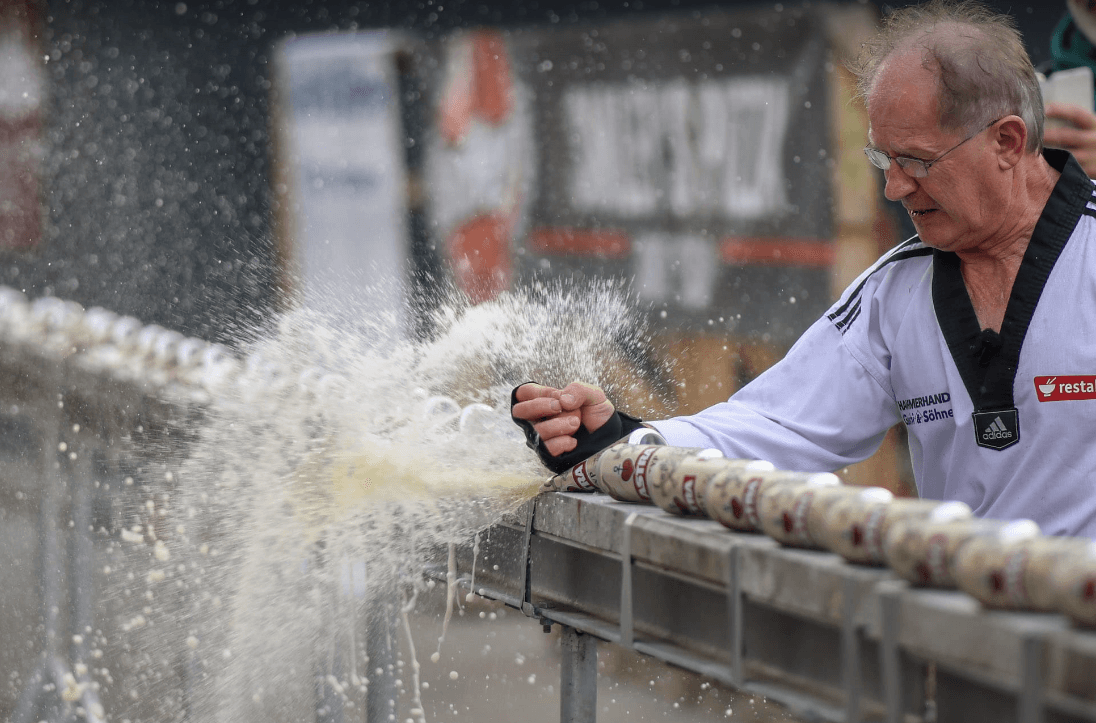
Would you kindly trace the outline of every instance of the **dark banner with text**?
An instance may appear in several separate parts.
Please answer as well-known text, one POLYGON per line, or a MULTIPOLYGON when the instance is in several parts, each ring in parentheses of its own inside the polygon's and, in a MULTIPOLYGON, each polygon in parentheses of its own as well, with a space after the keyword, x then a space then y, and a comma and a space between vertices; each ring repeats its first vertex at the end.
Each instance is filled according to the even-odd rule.
POLYGON ((425 172, 432 227, 459 284, 475 299, 488 298, 524 278, 605 276, 626 279, 659 328, 722 331, 787 344, 829 305, 833 242, 831 139, 828 117, 829 50, 823 19, 809 10, 715 12, 611 22, 601 26, 467 31, 442 42, 425 172))

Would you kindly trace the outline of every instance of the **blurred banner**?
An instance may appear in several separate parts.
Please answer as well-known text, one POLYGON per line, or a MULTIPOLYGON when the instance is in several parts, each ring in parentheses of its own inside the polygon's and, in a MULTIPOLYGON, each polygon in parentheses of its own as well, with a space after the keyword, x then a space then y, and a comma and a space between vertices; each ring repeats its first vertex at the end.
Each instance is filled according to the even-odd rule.
POLYGON ((278 99, 275 115, 278 128, 278 181, 276 185, 283 249, 296 298, 312 308, 333 312, 345 309, 347 299, 366 295, 386 311, 402 313, 408 251, 407 222, 407 181, 395 59, 399 36, 381 31, 373 33, 331 34, 296 37, 284 43, 278 55, 278 99))
POLYGON ((824 20, 810 10, 756 10, 621 20, 599 26, 466 31, 444 39, 440 54, 424 173, 434 235, 450 262, 457 284, 475 300, 490 298, 519 278, 609 276, 630 280, 636 296, 653 308, 656 327, 726 332, 783 345, 791 342, 828 306, 834 250, 828 37, 824 20))
POLYGON ((45 65, 39 37, 41 20, 38 3, 27 0, 0 0, 0 249, 19 251, 35 249, 40 245, 42 230, 42 213, 39 195, 39 180, 42 155, 42 108, 46 82, 45 65))

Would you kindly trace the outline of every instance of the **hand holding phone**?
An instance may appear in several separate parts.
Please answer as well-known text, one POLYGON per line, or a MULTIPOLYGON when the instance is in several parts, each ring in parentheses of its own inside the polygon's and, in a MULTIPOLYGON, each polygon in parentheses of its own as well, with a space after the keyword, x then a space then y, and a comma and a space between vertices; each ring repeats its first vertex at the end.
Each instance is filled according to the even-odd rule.
POLYGON ((1071 152, 1080 163, 1090 177, 1096 177, 1096 119, 1094 93, 1093 71, 1088 66, 1056 72, 1048 78, 1039 77, 1046 109, 1046 122, 1044 132, 1044 146, 1062 148, 1071 152))

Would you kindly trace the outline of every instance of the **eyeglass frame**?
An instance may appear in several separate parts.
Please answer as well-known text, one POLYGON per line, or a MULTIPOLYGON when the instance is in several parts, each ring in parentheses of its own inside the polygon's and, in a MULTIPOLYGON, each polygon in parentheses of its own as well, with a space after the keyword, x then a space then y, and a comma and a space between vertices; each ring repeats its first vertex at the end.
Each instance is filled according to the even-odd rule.
POLYGON ((991 127, 1008 116, 1004 116, 993 121, 964 139, 954 146, 948 149, 933 159, 927 160, 904 155, 892 156, 879 149, 868 146, 863 149, 870 162, 876 167, 885 172, 891 167, 891 162, 895 163, 908 175, 913 178, 926 178, 930 168, 950 153, 991 127), (916 173, 917 168, 924 169, 921 173, 916 173))

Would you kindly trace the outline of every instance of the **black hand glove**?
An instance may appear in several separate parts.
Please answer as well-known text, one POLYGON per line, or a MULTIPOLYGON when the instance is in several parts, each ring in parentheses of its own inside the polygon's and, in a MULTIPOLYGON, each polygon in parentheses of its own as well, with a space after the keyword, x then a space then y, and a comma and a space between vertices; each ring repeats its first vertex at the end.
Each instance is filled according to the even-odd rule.
MULTIPOLYGON (((544 464, 552 471, 557 474, 564 472, 580 462, 592 456, 643 426, 641 419, 615 410, 613 415, 600 427, 594 432, 589 432, 582 424, 573 435, 578 443, 575 449, 557 456, 551 455, 536 431, 532 422, 511 416, 513 421, 520 427, 525 434, 528 446, 536 452, 544 464)), ((511 393, 511 408, 517 403, 516 386, 511 393)))

